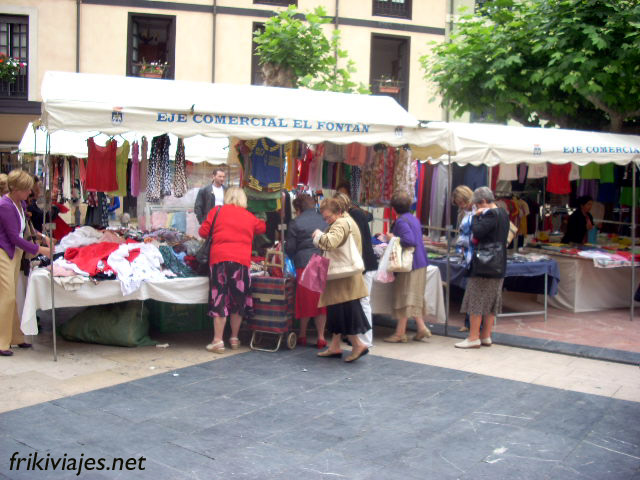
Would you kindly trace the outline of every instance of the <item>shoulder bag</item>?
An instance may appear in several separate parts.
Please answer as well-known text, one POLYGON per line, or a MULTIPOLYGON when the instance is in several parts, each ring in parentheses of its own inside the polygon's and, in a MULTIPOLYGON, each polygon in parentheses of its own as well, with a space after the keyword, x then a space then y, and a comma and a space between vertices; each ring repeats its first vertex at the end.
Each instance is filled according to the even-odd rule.
POLYGON ((327 274, 327 280, 333 280, 353 276, 364 272, 364 263, 361 255, 358 250, 352 235, 350 229, 345 242, 335 249, 326 250, 325 254, 329 260, 329 268, 327 274))
POLYGON ((198 264, 198 273, 202 275, 208 275, 210 258, 210 253, 212 242, 214 228, 217 217, 220 211, 221 207, 218 207, 211 225, 210 231, 205 241, 199 249, 195 256, 196 260, 198 264))
POLYGON ((412 270, 415 247, 402 247, 401 242, 399 237, 393 237, 392 240, 387 248, 391 248, 391 251, 389 259, 388 271, 393 272, 409 272, 412 270))

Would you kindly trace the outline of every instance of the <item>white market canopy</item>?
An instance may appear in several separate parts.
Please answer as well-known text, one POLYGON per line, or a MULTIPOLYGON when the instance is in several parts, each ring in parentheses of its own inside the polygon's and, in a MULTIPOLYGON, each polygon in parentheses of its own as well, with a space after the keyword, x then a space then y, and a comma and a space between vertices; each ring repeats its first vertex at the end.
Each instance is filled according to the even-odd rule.
POLYGON ((448 129, 453 139, 452 161, 459 164, 488 165, 527 163, 531 164, 548 162, 556 164, 573 163, 585 165, 591 162, 625 164, 632 162, 640 162, 640 136, 553 128, 537 128, 475 123, 452 123, 430 122, 425 130, 417 128, 410 143, 419 147, 413 149, 415 157, 422 159, 437 158, 418 146, 427 144, 426 132, 448 129))
MULTIPOLYGON (((252 139, 267 137, 278 143, 300 140, 312 144, 328 141, 339 144, 358 142, 367 145, 382 143, 397 146, 408 144, 407 133, 418 126, 418 121, 390 97, 259 86, 219 84, 78 73, 46 72, 41 89, 42 101, 42 122, 49 132, 64 130, 80 132, 95 130, 111 135, 129 132, 145 132, 150 135, 170 133, 183 137, 198 135, 252 139)), ((438 137, 439 132, 423 132, 422 140, 431 144, 445 141, 438 137)), ((443 151, 451 150, 451 145, 441 145, 443 151)))
MULTIPOLYGON (((50 134, 50 155, 66 155, 81 158, 86 158, 88 154, 87 138, 94 137, 95 142, 100 145, 105 145, 110 136, 95 131, 75 132, 59 130, 50 134)), ((227 138, 212 138, 199 135, 184 139, 186 160, 195 163, 207 162, 211 164, 223 164, 227 162, 229 143, 227 138)), ((46 155, 46 130, 42 128, 35 128, 30 122, 19 145, 19 153, 42 155, 46 155)), ((141 141, 142 134, 129 132, 114 138, 121 145, 125 139, 132 143, 136 140, 141 141)), ((169 134, 171 143, 170 154, 170 159, 174 160, 178 138, 174 134, 169 134)))

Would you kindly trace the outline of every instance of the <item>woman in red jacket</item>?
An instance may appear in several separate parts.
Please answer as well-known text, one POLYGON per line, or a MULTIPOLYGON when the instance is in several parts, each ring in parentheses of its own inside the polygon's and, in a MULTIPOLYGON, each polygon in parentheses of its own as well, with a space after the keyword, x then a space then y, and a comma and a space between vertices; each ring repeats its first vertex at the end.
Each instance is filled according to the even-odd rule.
POLYGON ((242 319, 247 309, 253 306, 250 294, 250 281, 249 270, 253 236, 265 233, 266 225, 264 221, 258 219, 246 209, 247 198, 243 190, 237 187, 231 187, 225 192, 224 205, 211 209, 199 230, 199 235, 204 238, 208 236, 213 223, 213 232, 210 256, 210 273, 209 280, 211 295, 209 315, 214 318, 214 335, 212 343, 207 345, 206 349, 215 353, 222 353, 226 350, 222 338, 226 322, 226 316, 231 316, 231 333, 230 344, 232 349, 237 349, 240 345, 238 334, 242 319))

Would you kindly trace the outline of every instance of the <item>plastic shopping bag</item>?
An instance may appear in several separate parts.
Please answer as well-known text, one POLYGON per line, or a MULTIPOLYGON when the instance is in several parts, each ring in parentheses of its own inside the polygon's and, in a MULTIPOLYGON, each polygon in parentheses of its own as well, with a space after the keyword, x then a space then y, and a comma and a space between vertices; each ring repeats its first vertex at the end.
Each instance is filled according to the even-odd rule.
POLYGON ((374 281, 381 283, 389 283, 393 282, 395 278, 393 273, 388 271, 389 261, 393 246, 393 242, 397 241, 397 237, 392 237, 384 252, 382 257, 379 263, 377 271, 374 277, 374 281))
POLYGON ((329 259, 326 258, 317 254, 313 254, 308 264, 302 273, 298 284, 310 290, 319 293, 323 292, 325 288, 329 266, 329 259))

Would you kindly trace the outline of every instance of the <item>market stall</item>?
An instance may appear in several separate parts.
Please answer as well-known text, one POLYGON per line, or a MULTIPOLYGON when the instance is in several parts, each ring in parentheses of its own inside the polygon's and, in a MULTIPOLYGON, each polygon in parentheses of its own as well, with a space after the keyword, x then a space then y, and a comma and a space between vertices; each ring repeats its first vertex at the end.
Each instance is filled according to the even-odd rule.
MULTIPOLYGON (((449 156, 437 159, 419 147, 421 131, 415 129, 414 156, 425 159, 430 158, 447 166, 450 186, 451 184, 451 164, 468 165, 476 167, 496 167, 493 172, 486 170, 482 182, 495 188, 494 182, 500 178, 516 181, 521 171, 516 171, 516 166, 525 166, 528 171, 546 179, 549 175, 549 183, 543 182, 543 194, 546 187, 549 192, 568 193, 571 165, 577 166, 596 165, 630 165, 628 172, 630 205, 636 205, 636 180, 635 167, 640 159, 640 136, 556 129, 533 128, 486 124, 430 123, 429 127, 448 127, 456 140, 457 150, 450 152, 449 156), (559 179, 564 182, 559 188, 556 184, 559 179)), ((560 274, 559 295, 556 300, 550 299, 552 305, 573 310, 630 307, 632 319, 634 303, 631 299, 637 286, 635 279, 635 238, 636 222, 634 213, 629 223, 631 228, 630 253, 627 262, 614 269, 594 268, 594 264, 576 257, 573 261, 557 257, 551 251, 535 252, 548 255, 557 260, 560 274), (607 293, 603 292, 602 283, 599 289, 590 288, 589 283, 612 275, 610 286, 606 282, 607 293), (589 304, 579 304, 587 297, 591 297, 589 304)), ((609 262, 608 267, 618 266, 609 262)))
MULTIPOLYGON (((400 146, 409 142, 405 133, 418 125, 418 121, 390 98, 265 87, 209 84, 190 82, 155 80, 99 75, 46 72, 42 86, 43 110, 41 121, 50 136, 46 142, 48 156, 55 150, 53 137, 57 132, 66 131, 82 133, 99 132, 109 135, 145 134, 150 136, 170 133, 184 138, 199 135, 207 137, 231 137, 245 141, 259 141, 266 138, 278 144, 295 141, 316 144, 320 143, 373 145, 378 144, 400 146)), ((57 285, 50 277, 50 294, 46 294, 40 284, 41 278, 34 275, 33 286, 29 286, 28 299, 32 298, 36 308, 55 308, 57 285)), ((432 129, 428 143, 441 153, 451 150, 450 135, 446 130, 432 129)), ((142 298, 160 298, 164 293, 145 293, 154 282, 142 282, 136 294, 142 298)), ((33 325, 33 307, 23 317, 23 328, 33 325)), ((102 296, 93 291, 89 296, 93 300, 102 296)), ((71 303, 70 297, 64 294, 64 305, 71 303)), ((75 294, 78 304, 82 304, 81 296, 75 294)), ((91 285, 83 285, 80 289, 93 289, 91 285)), ((176 282, 189 283, 176 278, 176 282)), ((96 288, 108 289, 99 284, 96 288)))

